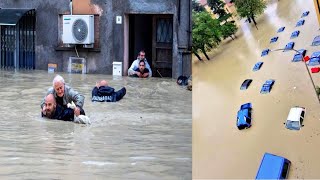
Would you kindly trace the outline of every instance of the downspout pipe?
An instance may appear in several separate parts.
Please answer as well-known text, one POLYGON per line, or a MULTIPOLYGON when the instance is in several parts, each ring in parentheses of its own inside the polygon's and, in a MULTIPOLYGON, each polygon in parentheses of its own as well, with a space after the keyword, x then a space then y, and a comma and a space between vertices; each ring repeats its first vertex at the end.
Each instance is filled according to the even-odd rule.
POLYGON ((70 10, 70 15, 74 14, 72 12, 73 9, 72 4, 72 0, 70 0, 69 6, 70 10))

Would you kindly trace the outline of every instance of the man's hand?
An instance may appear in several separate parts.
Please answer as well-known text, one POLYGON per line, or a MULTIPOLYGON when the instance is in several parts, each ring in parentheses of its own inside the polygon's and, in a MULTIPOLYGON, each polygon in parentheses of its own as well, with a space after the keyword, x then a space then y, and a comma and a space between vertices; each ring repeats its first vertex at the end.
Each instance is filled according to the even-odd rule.
POLYGON ((140 72, 136 72, 136 74, 138 77, 142 77, 142 74, 140 72))
POLYGON ((143 79, 144 78, 147 78, 149 75, 149 73, 146 73, 142 74, 143 79))
POLYGON ((78 107, 77 106, 74 110, 74 114, 77 116, 81 115, 80 114, 80 108, 78 107))

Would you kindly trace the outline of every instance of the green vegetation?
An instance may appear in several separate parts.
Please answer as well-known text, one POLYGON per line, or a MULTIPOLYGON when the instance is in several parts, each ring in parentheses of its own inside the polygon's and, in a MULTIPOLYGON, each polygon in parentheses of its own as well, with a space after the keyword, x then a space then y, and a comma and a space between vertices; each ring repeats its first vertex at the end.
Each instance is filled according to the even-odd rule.
POLYGON ((234 35, 238 29, 234 21, 227 21, 232 15, 227 13, 224 9, 225 3, 220 0, 208 0, 208 4, 212 10, 218 17, 217 19, 214 19, 210 13, 202 10, 203 6, 202 6, 194 0, 192 0, 193 5, 192 18, 192 32, 193 44, 192 51, 200 61, 202 60, 199 54, 200 52, 204 54, 207 60, 211 60, 207 54, 211 49, 217 47, 223 38, 224 39, 230 37, 234 39, 232 36, 237 37, 234 35))
POLYGON ((220 22, 216 19, 213 19, 209 13, 205 11, 197 13, 198 12, 193 11, 192 16, 193 25, 192 26, 192 35, 193 43, 192 52, 197 56, 199 60, 202 60, 197 52, 201 51, 205 56, 209 61, 210 59, 206 52, 217 46, 221 40, 220 22))
POLYGON ((218 15, 218 20, 221 22, 227 21, 227 19, 229 19, 232 15, 226 12, 224 8, 225 4, 226 3, 220 0, 207 0, 207 3, 210 8, 214 14, 218 15))
POLYGON ((238 15, 242 18, 247 18, 250 24, 251 23, 251 19, 254 23, 256 28, 258 29, 257 24, 255 20, 255 17, 263 13, 265 8, 266 8, 266 2, 263 0, 235 0, 235 5, 237 9, 238 15))

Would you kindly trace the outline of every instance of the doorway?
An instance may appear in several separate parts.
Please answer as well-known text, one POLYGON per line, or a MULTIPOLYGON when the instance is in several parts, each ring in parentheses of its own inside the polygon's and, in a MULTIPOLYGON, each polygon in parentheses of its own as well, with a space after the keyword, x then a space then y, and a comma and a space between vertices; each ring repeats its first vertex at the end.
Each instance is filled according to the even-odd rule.
POLYGON ((140 51, 140 50, 144 50, 146 54, 146 58, 148 62, 152 69, 152 15, 136 14, 130 14, 129 17, 129 67, 130 67, 133 61, 137 59, 137 56, 140 51))
POLYGON ((172 77, 172 60, 173 28, 173 15, 164 15, 142 14, 129 14, 129 29, 128 36, 129 34, 128 57, 128 69, 132 63, 137 57, 138 53, 143 49, 146 53, 146 57, 151 67, 153 77, 172 77))

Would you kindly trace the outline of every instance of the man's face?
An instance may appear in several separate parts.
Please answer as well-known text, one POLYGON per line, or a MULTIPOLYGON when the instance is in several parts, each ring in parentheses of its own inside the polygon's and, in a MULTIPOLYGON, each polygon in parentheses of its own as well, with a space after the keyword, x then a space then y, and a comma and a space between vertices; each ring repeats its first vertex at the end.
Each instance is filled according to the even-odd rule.
POLYGON ((63 97, 64 93, 64 83, 60 82, 56 82, 54 85, 54 89, 57 94, 58 97, 63 97))
POLYGON ((140 72, 143 72, 145 68, 145 64, 142 62, 139 63, 139 68, 140 72))
POLYGON ((45 106, 46 116, 50 118, 52 117, 56 109, 56 104, 54 100, 54 97, 52 96, 48 97, 50 96, 48 96, 45 101, 45 106))
POLYGON ((140 61, 141 60, 145 59, 145 53, 144 52, 140 52, 139 57, 140 61))

